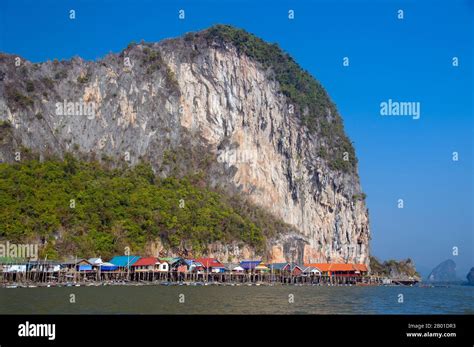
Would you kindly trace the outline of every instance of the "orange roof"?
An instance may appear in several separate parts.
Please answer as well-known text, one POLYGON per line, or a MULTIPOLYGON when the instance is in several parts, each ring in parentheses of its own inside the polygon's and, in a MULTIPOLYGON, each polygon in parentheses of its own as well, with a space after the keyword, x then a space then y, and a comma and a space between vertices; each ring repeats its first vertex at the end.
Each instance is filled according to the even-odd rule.
POLYGON ((353 264, 350 264, 338 263, 336 264, 332 264, 330 270, 333 271, 355 271, 353 264))
POLYGON ((363 272, 367 272, 368 270, 366 265, 364 264, 354 264, 354 268, 359 271, 363 272))
POLYGON ((309 264, 305 264, 305 266, 309 266, 318 268, 319 269, 323 272, 334 271, 367 271, 367 268, 365 264, 337 263, 313 263, 309 264))
POLYGON ((310 264, 305 264, 305 266, 308 266, 315 267, 322 271, 322 272, 326 272, 330 270, 331 264, 329 263, 312 263, 310 264))

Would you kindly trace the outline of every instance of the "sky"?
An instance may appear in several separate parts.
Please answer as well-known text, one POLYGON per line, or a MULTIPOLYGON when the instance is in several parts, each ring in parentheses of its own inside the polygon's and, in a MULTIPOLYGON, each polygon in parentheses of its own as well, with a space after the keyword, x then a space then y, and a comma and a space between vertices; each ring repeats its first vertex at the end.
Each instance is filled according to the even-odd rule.
POLYGON ((270 42, 276 42, 325 87, 343 118, 347 134, 354 143, 359 161, 359 172, 363 189, 367 195, 372 236, 371 253, 382 260, 412 258, 423 276, 443 260, 452 259, 457 263, 458 276, 463 278, 474 264, 474 250, 473 93, 474 1, 465 0, 437 1, 311 1, 307 0, 263 1, 228 0, 98 1, 87 0, 43 1, 2 0, 0 4, 0 51, 20 55, 33 62, 70 58, 74 56, 95 60, 111 52, 120 52, 132 41, 156 41, 203 29, 218 23, 229 24, 242 28, 270 42), (420 119, 406 116, 381 116, 379 104, 390 99, 400 102, 420 102, 420 119), (185 20, 178 19, 179 9, 185 10, 185 20), (294 10, 295 19, 288 19, 289 9, 294 10), (343 66, 343 57, 349 57, 349 66, 343 66), (75 20, 69 18, 70 10, 75 10, 75 20), (403 199, 404 208, 398 208, 398 199, 403 199), (458 66, 453 66, 453 56, 458 58, 458 66), (457 152, 459 160, 453 161, 453 152, 457 152), (398 10, 403 10, 403 19, 398 18, 398 10))

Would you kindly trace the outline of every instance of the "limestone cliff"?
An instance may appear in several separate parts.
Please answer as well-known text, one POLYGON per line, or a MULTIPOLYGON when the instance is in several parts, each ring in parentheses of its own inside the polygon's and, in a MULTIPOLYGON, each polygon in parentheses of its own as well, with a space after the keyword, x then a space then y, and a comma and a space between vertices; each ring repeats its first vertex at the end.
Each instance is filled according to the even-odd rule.
MULTIPOLYGON (((31 149, 45 156, 51 154, 62 156, 67 152, 90 158, 124 160, 133 165, 143 160, 149 160, 157 173, 163 176, 172 175, 179 171, 192 170, 197 161, 205 159, 209 163, 206 174, 209 185, 229 192, 241 194, 295 228, 267 240, 267 259, 275 261, 323 262, 328 261, 368 263, 370 233, 368 215, 357 172, 357 163, 352 146, 343 131, 341 118, 323 88, 308 74, 300 69, 292 59, 275 45, 269 45, 249 34, 226 26, 218 26, 201 32, 156 43, 132 44, 119 54, 111 54, 95 62, 77 58, 67 61, 51 61, 35 64, 22 59, 18 67, 15 55, 0 54, 0 120, 12 124, 12 134, 3 134, 0 143, 0 159, 11 162, 15 160, 15 153, 31 149), (170 163, 170 157, 174 157, 174 168, 170 163)), ((228 245, 210 245, 210 254, 235 254, 243 251, 228 245)), ((243 255, 254 256, 250 251, 244 250, 243 255)))
POLYGON ((427 279, 430 282, 452 282, 457 281, 456 267, 456 263, 451 259, 447 259, 438 265, 432 270, 427 279))
POLYGON ((472 267, 466 276, 467 281, 468 285, 474 285, 474 266, 473 269, 472 267))

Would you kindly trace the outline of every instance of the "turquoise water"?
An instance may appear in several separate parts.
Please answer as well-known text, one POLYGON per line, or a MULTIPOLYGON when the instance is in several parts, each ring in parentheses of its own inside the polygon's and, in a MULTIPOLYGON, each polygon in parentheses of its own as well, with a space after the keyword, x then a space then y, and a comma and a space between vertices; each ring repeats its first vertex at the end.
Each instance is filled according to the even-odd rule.
POLYGON ((0 314, 96 314, 279 314, 474 314, 474 287, 460 286, 426 288, 414 287, 327 287, 305 286, 250 286, 233 287, 227 286, 109 286, 103 287, 22 288, 0 288, 0 314), (75 295, 76 303, 70 303, 71 294, 75 295), (404 302, 398 302, 402 297, 404 302))

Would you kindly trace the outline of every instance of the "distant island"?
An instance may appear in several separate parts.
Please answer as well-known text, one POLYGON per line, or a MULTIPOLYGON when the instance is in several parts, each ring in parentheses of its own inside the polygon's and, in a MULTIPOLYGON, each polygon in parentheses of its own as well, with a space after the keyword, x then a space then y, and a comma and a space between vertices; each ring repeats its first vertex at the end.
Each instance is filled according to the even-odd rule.
POLYGON ((439 264, 434 268, 426 279, 426 283, 439 284, 461 284, 474 285, 474 267, 469 271, 465 277, 466 281, 462 278, 458 277, 456 269, 456 265, 455 261, 451 259, 447 259, 439 264))
POLYGON ((473 267, 466 276, 467 280, 469 285, 474 285, 474 267, 473 267))
POLYGON ((456 265, 454 261, 450 259, 444 261, 435 267, 431 272, 427 278, 427 282, 455 282, 460 280, 457 278, 456 269, 456 265))

